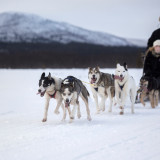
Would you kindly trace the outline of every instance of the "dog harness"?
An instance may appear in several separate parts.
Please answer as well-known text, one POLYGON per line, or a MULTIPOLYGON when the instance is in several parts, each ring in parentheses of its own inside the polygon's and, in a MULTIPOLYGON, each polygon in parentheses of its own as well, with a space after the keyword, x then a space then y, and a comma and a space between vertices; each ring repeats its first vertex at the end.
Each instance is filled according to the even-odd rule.
POLYGON ((52 98, 55 98, 56 94, 56 90, 53 95, 49 95, 51 94, 48 95, 52 98))
MULTIPOLYGON (((120 77, 116 75, 111 75, 115 78, 113 79, 117 79, 121 81, 125 78, 121 77, 120 77)), ((118 84, 121 90, 123 90, 124 86, 126 82, 122 85, 121 86, 118 82, 118 84)), ((133 78, 133 77, 132 76, 132 78, 133 78)))
MULTIPOLYGON (((74 84, 75 82, 77 86, 78 84, 79 88, 79 89, 77 93, 79 94, 77 95, 79 95, 82 89, 80 83, 79 85, 80 82, 78 81, 81 81, 76 78, 72 76, 68 76, 68 77, 63 80, 63 81, 68 80, 68 82, 74 84)), ((75 89, 75 88, 74 87, 74 89, 75 89)))
POLYGON ((124 86, 126 82, 121 86, 118 82, 118 84, 121 90, 123 90, 124 86))

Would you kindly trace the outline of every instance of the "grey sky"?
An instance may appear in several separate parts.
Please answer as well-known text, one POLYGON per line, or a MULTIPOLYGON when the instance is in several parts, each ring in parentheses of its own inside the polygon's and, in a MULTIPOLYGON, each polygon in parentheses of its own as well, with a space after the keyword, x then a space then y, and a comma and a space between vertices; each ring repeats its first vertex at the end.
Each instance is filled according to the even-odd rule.
POLYGON ((133 38, 148 39, 151 34, 153 30, 157 29, 159 24, 158 19, 160 15, 160 0, 0 0, 0 12, 17 11, 37 14, 44 17, 57 21, 62 21, 66 22, 88 29, 93 30, 100 31, 113 34, 119 36, 129 38, 133 38))

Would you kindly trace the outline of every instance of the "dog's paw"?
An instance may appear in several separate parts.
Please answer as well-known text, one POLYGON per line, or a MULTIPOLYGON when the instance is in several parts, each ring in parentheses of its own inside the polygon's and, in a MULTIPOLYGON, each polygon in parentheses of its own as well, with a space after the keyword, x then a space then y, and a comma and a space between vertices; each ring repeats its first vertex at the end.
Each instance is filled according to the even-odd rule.
POLYGON ((70 115, 70 119, 74 119, 74 118, 73 114, 71 117, 70 115))
POLYGON ((121 110, 120 115, 123 115, 125 113, 122 111, 121 110))
POLYGON ((45 118, 43 118, 42 122, 46 122, 48 120, 45 118))
POLYGON ((58 115, 60 112, 56 110, 53 112, 58 115))
POLYGON ((81 118, 81 114, 79 114, 76 116, 80 119, 81 118))
POLYGON ((93 119, 89 116, 87 117, 88 121, 91 121, 93 119))
POLYGON ((101 110, 100 108, 97 108, 96 114, 100 114, 101 110))
POLYGON ((112 112, 112 109, 109 109, 108 112, 112 112))
POLYGON ((121 106, 118 108, 122 109, 125 107, 121 106))
POLYGON ((100 111, 96 111, 96 114, 100 114, 100 111))
POLYGON ((65 121, 64 117, 61 121, 61 122, 65 122, 65 121))
POLYGON ((145 107, 145 103, 142 103, 144 107, 145 107))
POLYGON ((72 123, 73 121, 73 119, 71 119, 70 118, 69 123, 72 123))
POLYGON ((155 106, 153 105, 150 107, 155 108, 155 106))

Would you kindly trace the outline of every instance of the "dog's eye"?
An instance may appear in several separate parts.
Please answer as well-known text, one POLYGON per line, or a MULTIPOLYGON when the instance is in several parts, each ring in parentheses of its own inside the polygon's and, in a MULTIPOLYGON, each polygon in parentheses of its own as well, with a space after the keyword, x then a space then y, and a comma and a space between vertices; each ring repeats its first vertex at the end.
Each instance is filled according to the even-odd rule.
POLYGON ((64 96, 67 94, 63 93, 63 97, 64 96))
POLYGON ((123 72, 125 72, 124 70, 123 72))
POLYGON ((67 94, 70 96, 71 94, 72 93, 67 94))
POLYGON ((120 72, 119 70, 118 72, 120 72))
POLYGON ((43 87, 47 87, 48 85, 47 84, 43 84, 43 87))

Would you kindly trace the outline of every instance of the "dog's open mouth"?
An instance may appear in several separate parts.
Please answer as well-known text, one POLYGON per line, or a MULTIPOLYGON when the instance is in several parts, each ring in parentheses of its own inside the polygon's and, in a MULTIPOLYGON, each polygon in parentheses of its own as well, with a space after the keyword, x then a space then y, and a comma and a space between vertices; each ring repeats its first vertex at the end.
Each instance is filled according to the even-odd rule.
POLYGON ((37 95, 40 94, 41 97, 43 97, 46 91, 42 92, 38 92, 37 95))
POLYGON ((65 106, 66 108, 70 106, 70 102, 65 102, 65 106))
POLYGON ((95 83, 97 79, 98 78, 91 78, 91 84, 95 83))
POLYGON ((124 77, 119 77, 121 76, 114 75, 114 79, 119 79, 117 80, 123 81, 124 77))

